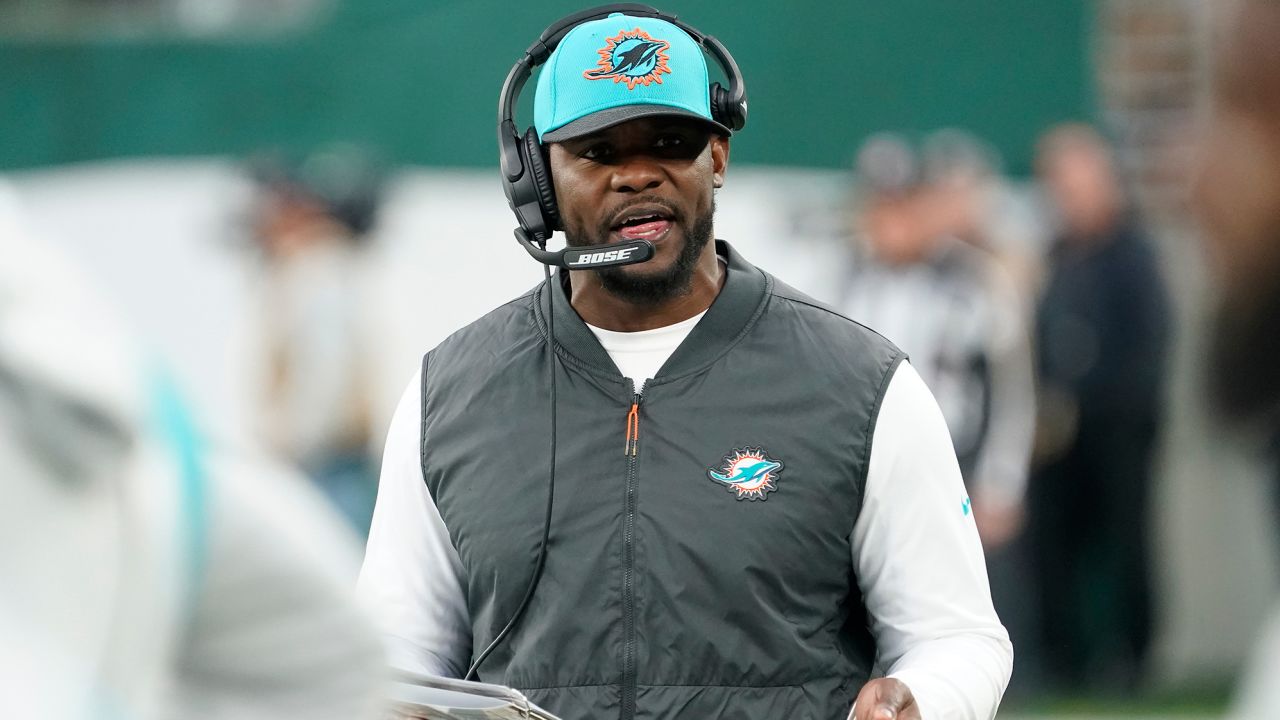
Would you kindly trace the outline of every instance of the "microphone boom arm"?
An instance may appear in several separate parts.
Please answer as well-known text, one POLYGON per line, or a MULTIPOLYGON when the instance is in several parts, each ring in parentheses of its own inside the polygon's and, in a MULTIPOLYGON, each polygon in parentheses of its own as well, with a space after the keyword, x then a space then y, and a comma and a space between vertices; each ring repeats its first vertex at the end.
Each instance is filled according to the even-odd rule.
POLYGON ((545 249, 545 239, 536 243, 522 227, 514 230, 516 240, 534 259, 543 264, 573 270, 592 269, 626 265, 644 262, 652 258, 655 252, 653 245, 649 241, 640 239, 610 244, 570 247, 557 251, 549 251, 545 249))

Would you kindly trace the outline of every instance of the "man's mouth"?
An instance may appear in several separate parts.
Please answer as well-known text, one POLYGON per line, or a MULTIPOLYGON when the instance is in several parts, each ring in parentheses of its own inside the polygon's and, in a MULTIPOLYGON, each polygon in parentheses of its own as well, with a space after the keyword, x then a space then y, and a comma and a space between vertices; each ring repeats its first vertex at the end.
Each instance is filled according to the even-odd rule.
POLYGON ((617 219, 611 227, 611 232, 616 233, 626 240, 642 239, 651 241, 655 241, 664 236, 669 231, 672 224, 672 216, 667 210, 652 208, 637 208, 625 212, 617 219))

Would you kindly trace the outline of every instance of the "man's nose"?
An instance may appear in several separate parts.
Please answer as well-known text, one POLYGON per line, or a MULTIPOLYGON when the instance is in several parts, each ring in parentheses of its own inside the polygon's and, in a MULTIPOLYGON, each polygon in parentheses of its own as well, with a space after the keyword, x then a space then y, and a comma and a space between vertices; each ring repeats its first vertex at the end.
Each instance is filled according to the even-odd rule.
POLYGON ((652 158, 639 154, 634 154, 623 159, 615 167, 610 188, 616 192, 640 192, 653 189, 659 186, 664 182, 665 174, 659 163, 652 158))

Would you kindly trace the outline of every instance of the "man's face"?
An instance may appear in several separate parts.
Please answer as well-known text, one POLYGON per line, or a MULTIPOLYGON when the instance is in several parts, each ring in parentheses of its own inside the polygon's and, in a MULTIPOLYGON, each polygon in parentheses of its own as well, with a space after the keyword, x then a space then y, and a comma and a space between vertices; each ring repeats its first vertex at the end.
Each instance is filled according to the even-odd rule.
POLYGON ((913 264, 927 257, 930 242, 922 227, 920 213, 923 197, 918 190, 905 197, 879 197, 871 200, 862 219, 864 233, 876 257, 882 262, 896 266, 913 264))
POLYGON ((721 187, 728 159, 728 139, 710 133, 702 124, 687 119, 656 117, 633 120, 586 136, 550 145, 550 161, 554 186, 568 244, 574 246, 614 243, 637 239, 649 240, 655 247, 655 257, 644 263, 595 271, 608 291, 636 303, 656 303, 688 290, 695 265, 711 236, 715 189, 721 187))
POLYGON ((1060 214, 1068 236, 1089 236, 1107 231, 1120 204, 1119 187, 1104 148, 1092 145, 1082 140, 1063 142, 1060 146, 1046 152, 1039 160, 1039 167, 1042 178, 1060 214))
POLYGON ((1275 359, 1280 350, 1280 103, 1274 102, 1280 91, 1280 69, 1274 64, 1280 57, 1262 27, 1280 28, 1280 8, 1246 1, 1231 41, 1223 45, 1211 119, 1201 138, 1195 175, 1194 198, 1203 225, 1209 266, 1221 292, 1211 333, 1209 379, 1217 404, 1230 415, 1242 418, 1255 415, 1280 406, 1280 376, 1275 359))

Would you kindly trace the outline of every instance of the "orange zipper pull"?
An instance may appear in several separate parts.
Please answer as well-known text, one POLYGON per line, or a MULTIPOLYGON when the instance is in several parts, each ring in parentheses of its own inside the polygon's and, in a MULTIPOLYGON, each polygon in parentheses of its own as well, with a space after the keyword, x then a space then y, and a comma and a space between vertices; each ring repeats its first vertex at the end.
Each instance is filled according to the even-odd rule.
POLYGON ((627 421, 626 436, 624 446, 624 455, 628 455, 635 456, 637 452, 638 440, 638 403, 633 403, 627 417, 627 421))

